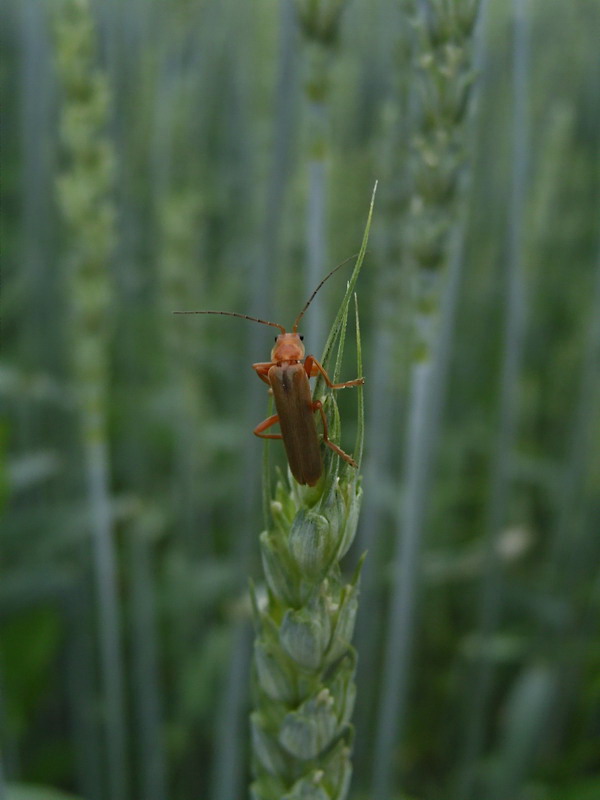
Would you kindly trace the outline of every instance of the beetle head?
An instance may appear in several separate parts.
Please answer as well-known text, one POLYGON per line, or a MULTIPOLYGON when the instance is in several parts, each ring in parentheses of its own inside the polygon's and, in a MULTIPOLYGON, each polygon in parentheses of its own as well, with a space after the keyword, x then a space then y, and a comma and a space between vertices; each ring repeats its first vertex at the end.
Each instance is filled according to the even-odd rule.
POLYGON ((271 354, 271 361, 278 362, 298 361, 304 358, 305 352, 305 348, 302 342, 302 336, 295 332, 283 333, 277 336, 271 354))

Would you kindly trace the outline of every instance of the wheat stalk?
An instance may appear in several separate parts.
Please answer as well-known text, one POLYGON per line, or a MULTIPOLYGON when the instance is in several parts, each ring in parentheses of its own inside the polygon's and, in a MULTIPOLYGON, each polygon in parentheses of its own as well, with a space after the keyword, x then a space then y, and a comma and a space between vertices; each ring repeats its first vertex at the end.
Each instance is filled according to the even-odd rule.
POLYGON ((389 619, 385 644, 384 668, 373 770, 373 789, 375 800, 386 800, 390 796, 394 760, 392 755, 406 723, 410 664, 416 624, 421 553, 433 457, 439 425, 441 395, 448 354, 460 259, 463 169, 466 162, 466 130, 471 86, 474 78, 473 55, 474 32, 480 0, 410 0, 417 39, 416 60, 419 96, 418 119, 410 165, 410 199, 403 225, 406 232, 403 254, 414 279, 413 350, 410 379, 407 437, 404 468, 405 489, 401 498, 389 619))
POLYGON ((105 75, 96 68, 94 24, 88 0, 65 0, 56 11, 56 53, 63 94, 60 130, 66 164, 57 182, 58 199, 66 230, 65 259, 67 267, 66 281, 69 294, 69 336, 74 384, 76 390, 85 461, 94 571, 96 584, 102 684, 105 708, 105 737, 108 766, 108 783, 111 800, 125 800, 127 793, 127 770, 123 664, 120 640, 120 618, 112 521, 107 423, 111 287, 109 277, 109 263, 115 242, 114 207, 111 195, 114 175, 114 153, 105 131, 108 122, 110 94, 105 75))
MULTIPOLYGON (((360 471, 346 464, 340 466, 338 456, 326 454, 323 476, 315 488, 300 487, 291 476, 279 479, 273 497, 268 497, 269 523, 259 538, 266 585, 264 593, 252 588, 256 635, 254 647, 254 690, 256 707, 251 720, 255 780, 251 788, 252 800, 343 800, 347 795, 351 777, 351 752, 353 729, 350 720, 354 704, 356 656, 351 641, 357 609, 361 562, 348 582, 344 578, 339 564, 354 540, 362 496, 360 471)), ((364 258, 372 210, 372 203, 361 251, 326 346, 323 361, 327 364, 337 344, 335 374, 339 369, 349 303, 364 258)), ((362 387, 358 388, 358 429, 354 455, 360 463, 364 427, 362 387)), ((334 397, 328 394, 326 401, 332 437, 339 438, 340 422, 334 397)), ((362 369, 358 317, 356 311, 358 371, 362 369)), ((321 384, 315 385, 315 396, 320 396, 321 384)))

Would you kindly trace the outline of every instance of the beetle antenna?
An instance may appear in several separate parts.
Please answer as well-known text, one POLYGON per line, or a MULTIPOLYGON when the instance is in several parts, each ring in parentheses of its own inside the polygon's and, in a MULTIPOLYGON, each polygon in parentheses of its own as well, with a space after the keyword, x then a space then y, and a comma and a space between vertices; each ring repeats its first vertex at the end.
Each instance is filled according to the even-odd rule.
POLYGON ((267 321, 247 315, 234 312, 207 310, 203 310, 199 311, 175 311, 172 313, 181 315, 192 314, 206 314, 232 316, 278 328, 285 334, 286 330, 283 326, 273 322, 267 321))
POLYGON ((328 273, 321 281, 311 295, 300 313, 294 323, 292 330, 294 333, 297 331, 298 325, 301 319, 310 305, 315 296, 327 280, 339 269, 350 261, 358 256, 358 254, 354 254, 343 261, 328 273))

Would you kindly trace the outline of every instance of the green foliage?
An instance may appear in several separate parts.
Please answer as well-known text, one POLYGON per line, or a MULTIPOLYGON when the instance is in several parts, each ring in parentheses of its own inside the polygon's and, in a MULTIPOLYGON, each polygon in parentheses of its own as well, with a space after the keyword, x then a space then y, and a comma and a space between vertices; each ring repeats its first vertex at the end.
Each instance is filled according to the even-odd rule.
POLYGON ((50 689, 48 672, 53 663, 60 634, 59 620, 54 610, 41 608, 33 610, 4 624, 2 628, 2 638, 0 652, 0 670, 11 689, 10 695, 4 701, 5 722, 11 735, 20 739, 26 735, 30 716, 47 701, 50 689))
MULTIPOLYGON (((2 261, 0 375, 0 792, 64 791, 89 800, 119 800, 106 781, 113 736, 103 737, 110 712, 105 670, 123 662, 125 800, 240 800, 249 777, 248 700, 241 674, 251 660, 246 575, 258 584, 264 557, 272 589, 257 588, 260 641, 255 657, 270 707, 263 756, 281 760, 298 785, 260 771, 265 796, 319 797, 341 791, 352 745, 352 800, 370 799, 383 670, 384 631, 396 582, 391 542, 406 495, 400 468, 407 443, 407 373, 428 363, 456 232, 464 235, 455 339, 443 365, 449 377, 415 583, 419 582, 404 733, 391 744, 392 800, 466 800, 456 791, 477 662, 490 667, 490 681, 473 763, 474 799, 509 794, 508 800, 586 800, 599 795, 596 709, 599 701, 597 498, 598 461, 598 147, 597 0, 524 2, 530 59, 526 82, 524 202, 517 214, 511 184, 514 163, 513 4, 490 0, 474 28, 475 0, 408 0, 398 3, 331 0, 162 0, 127 2, 10 0, 0 4, 0 104, 4 110, 0 170, 2 261), (293 319, 317 281, 304 270, 310 254, 318 277, 352 254, 374 179, 379 179, 377 211, 360 285, 361 336, 365 378, 364 499, 357 535, 361 551, 369 539, 354 646, 359 658, 357 697, 368 707, 354 737, 347 724, 355 655, 348 643, 356 598, 356 576, 332 567, 354 528, 347 515, 361 497, 352 470, 325 454, 340 483, 302 491, 283 478, 265 493, 270 526, 259 542, 261 444, 250 432, 265 414, 264 393, 249 364, 269 358, 272 329, 236 320, 173 317, 174 310, 215 308, 286 322, 293 319), (509 219, 522 224, 525 321, 515 391, 516 425, 506 464, 504 523, 487 557, 483 539, 497 429, 509 219), (90 463, 95 464, 94 497, 114 550, 101 597, 91 564, 90 463), (290 748, 314 753, 332 733, 341 735, 330 751, 302 762, 272 740, 274 721, 288 718, 284 740, 290 748), (487 577, 503 610, 487 637, 477 625, 487 577), (234 788, 218 793, 216 764, 227 764, 234 788), (320 757, 331 760, 331 783, 318 774, 320 757), (115 610, 111 652, 102 625, 115 610), (468 99, 477 86, 477 105, 467 120, 468 99), (300 698, 297 674, 310 676, 300 698), (324 564, 335 576, 324 587, 324 564)), ((331 393, 317 380, 334 438, 361 460, 361 397, 352 391, 331 393)), ((329 281, 303 320, 307 352, 318 355, 352 268, 329 281)), ((353 375, 354 337, 348 337, 345 360, 327 347, 330 374, 353 375)), ((283 448, 269 445, 269 460, 284 466, 283 448)), ((344 301, 346 314, 356 288, 351 277, 344 301)), ((361 554, 353 544, 345 558, 354 565, 361 554)))

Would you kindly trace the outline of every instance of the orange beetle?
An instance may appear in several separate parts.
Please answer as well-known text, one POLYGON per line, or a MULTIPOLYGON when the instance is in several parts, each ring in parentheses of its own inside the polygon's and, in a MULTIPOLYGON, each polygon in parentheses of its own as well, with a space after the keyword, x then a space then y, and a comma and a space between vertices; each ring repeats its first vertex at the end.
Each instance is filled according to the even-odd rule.
POLYGON ((238 317, 277 328, 281 331, 272 350, 270 361, 252 364, 257 376, 271 388, 277 413, 269 417, 254 428, 254 434, 264 439, 283 439, 290 470, 299 484, 315 486, 324 471, 314 413, 319 410, 323 427, 323 442, 350 465, 357 467, 355 460, 329 439, 327 421, 321 401, 312 399, 309 378, 321 374, 329 388, 338 389, 365 384, 362 377, 342 383, 333 383, 321 363, 312 355, 305 356, 303 338, 297 331, 299 322, 322 285, 346 262, 342 262, 321 281, 294 322, 292 332, 288 333, 282 325, 235 312, 217 311, 206 311, 174 312, 180 314, 214 314, 238 317), (281 434, 263 433, 277 422, 280 426, 281 434))

